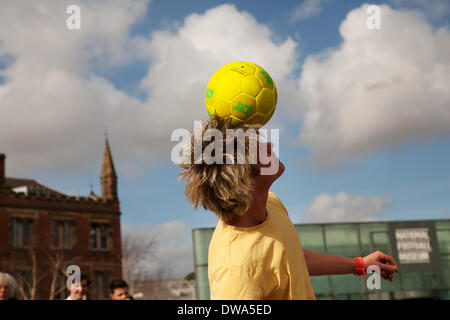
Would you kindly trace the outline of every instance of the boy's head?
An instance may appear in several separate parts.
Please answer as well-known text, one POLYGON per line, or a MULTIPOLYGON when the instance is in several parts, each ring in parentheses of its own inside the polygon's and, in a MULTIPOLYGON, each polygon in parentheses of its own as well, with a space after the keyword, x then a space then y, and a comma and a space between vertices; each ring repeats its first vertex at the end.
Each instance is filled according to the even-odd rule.
POLYGON ((80 278, 80 283, 76 283, 74 279, 71 286, 72 287, 68 288, 69 294, 72 300, 80 300, 84 298, 82 297, 88 298, 89 288, 91 283, 87 275, 88 274, 82 274, 80 278))
POLYGON ((271 174, 261 174, 262 168, 269 166, 275 161, 279 161, 275 154, 271 152, 272 144, 261 142, 259 129, 261 125, 251 125, 245 124, 232 128, 231 121, 214 116, 202 128, 200 133, 195 133, 191 138, 191 145, 189 151, 189 160, 179 165, 183 169, 180 175, 180 179, 186 179, 185 193, 188 199, 196 208, 200 205, 206 209, 212 211, 222 219, 227 221, 246 212, 252 203, 254 191, 258 188, 269 189, 270 185, 283 173, 285 167, 280 163, 276 165, 277 170, 271 174), (200 137, 200 141, 196 140, 195 136, 200 137))
POLYGON ((130 300, 130 298, 128 290, 128 285, 124 280, 120 279, 115 279, 117 280, 113 280, 110 284, 110 296, 112 300, 130 300))

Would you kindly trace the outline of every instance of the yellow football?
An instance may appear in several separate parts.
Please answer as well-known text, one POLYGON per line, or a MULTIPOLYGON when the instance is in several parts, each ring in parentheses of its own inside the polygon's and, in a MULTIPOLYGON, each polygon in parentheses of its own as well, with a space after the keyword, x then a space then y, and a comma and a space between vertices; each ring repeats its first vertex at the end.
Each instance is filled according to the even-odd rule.
POLYGON ((231 118, 233 126, 244 123, 265 125, 272 116, 275 110, 277 101, 277 92, 275 84, 269 74, 261 67, 253 63, 239 61, 227 64, 214 73, 209 82, 206 89, 205 100, 207 110, 210 116, 216 114, 223 118, 231 118))

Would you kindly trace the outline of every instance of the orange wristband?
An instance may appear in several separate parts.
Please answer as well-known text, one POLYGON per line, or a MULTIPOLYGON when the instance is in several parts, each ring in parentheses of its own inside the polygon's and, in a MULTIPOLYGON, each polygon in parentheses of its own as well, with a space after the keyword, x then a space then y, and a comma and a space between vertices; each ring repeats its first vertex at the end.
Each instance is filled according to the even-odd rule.
POLYGON ((353 258, 355 262, 355 270, 353 274, 358 276, 362 275, 364 276, 363 281, 365 281, 365 274, 366 276, 365 270, 365 266, 364 261, 362 257, 357 257, 353 258))

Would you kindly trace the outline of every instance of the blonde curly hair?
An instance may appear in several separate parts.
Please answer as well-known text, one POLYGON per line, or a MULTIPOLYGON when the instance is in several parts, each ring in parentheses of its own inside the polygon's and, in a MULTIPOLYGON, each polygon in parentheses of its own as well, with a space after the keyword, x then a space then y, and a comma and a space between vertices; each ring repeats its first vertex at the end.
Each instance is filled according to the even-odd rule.
POLYGON ((215 115, 202 126, 201 137, 210 136, 211 129, 217 129, 221 134, 219 139, 216 135, 213 143, 223 151, 223 157, 218 155, 223 161, 212 163, 204 151, 212 143, 203 139, 197 142, 198 148, 201 144, 201 154, 197 155, 195 151, 195 134, 191 135, 190 148, 188 154, 189 159, 180 165, 182 171, 179 175, 179 180, 186 179, 185 194, 189 201, 196 209, 200 204, 204 208, 213 212, 224 221, 228 221, 237 216, 243 215, 249 208, 253 200, 252 193, 254 180, 260 172, 256 159, 256 150, 251 147, 251 141, 259 141, 259 133, 260 125, 252 125, 244 124, 232 128, 231 120, 221 118, 215 115), (235 132, 245 133, 245 141, 239 140, 235 132), (229 145, 233 148, 233 153, 227 153, 229 145))

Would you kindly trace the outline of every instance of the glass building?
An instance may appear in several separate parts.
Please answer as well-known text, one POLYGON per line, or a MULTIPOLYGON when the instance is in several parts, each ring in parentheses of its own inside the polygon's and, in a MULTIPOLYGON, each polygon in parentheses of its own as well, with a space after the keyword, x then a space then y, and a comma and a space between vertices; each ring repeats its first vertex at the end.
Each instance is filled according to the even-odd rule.
MULTIPOLYGON (((381 288, 368 289, 369 283, 375 284, 374 278, 369 279, 373 274, 366 274, 366 282, 360 277, 351 275, 314 276, 310 277, 317 299, 444 299, 450 300, 450 220, 424 220, 417 221, 375 222, 317 224, 299 224, 295 225, 304 248, 326 254, 350 257, 365 256, 377 250, 382 251, 393 256, 399 266, 399 273, 394 275, 394 282, 389 282, 381 278, 381 288)), ((194 249, 194 259, 196 279, 196 293, 198 299, 209 299, 208 264, 208 247, 215 228, 201 228, 192 230, 194 249)))

